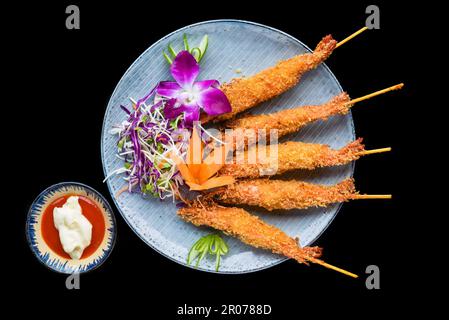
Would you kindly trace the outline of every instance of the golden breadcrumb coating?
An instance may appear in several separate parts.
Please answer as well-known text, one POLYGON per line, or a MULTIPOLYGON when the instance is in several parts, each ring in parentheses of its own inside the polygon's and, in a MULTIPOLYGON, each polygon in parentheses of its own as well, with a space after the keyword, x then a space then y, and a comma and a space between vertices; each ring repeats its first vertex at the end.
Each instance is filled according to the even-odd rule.
MULTIPOLYGON (((331 116, 339 114, 346 114, 349 110, 352 104, 349 104, 350 98, 348 94, 343 92, 329 100, 328 102, 321 105, 301 106, 296 108, 283 110, 270 114, 252 115, 248 115, 228 121, 225 125, 228 128, 235 130, 236 134, 240 136, 239 130, 244 130, 245 139, 256 139, 259 130, 265 129, 268 137, 271 129, 277 130, 279 138, 288 134, 298 131, 309 123, 319 120, 325 120, 331 116)), ((226 138, 228 142, 233 138, 232 136, 226 138)))
POLYGON ((230 119, 239 113, 255 106, 260 103, 270 99, 279 95, 296 85, 303 74, 315 68, 321 63, 328 58, 336 47, 337 41, 333 39, 330 34, 321 40, 313 53, 302 54, 279 62, 274 66, 264 70, 248 78, 239 78, 221 86, 221 90, 225 93, 232 107, 232 112, 216 117, 210 117, 206 116, 202 118, 202 122, 204 123, 210 120, 219 121, 230 119))
POLYGON ((259 218, 250 214, 243 209, 237 208, 222 207, 215 204, 209 204, 203 205, 195 202, 192 206, 179 209, 178 214, 181 218, 198 226, 207 226, 211 227, 238 238, 243 242, 254 247, 270 250, 275 253, 283 255, 292 258, 301 263, 307 263, 307 256, 317 258, 321 256, 322 249, 318 247, 300 247, 297 240, 289 236, 279 229, 264 222, 259 218))
POLYGON ((256 179, 254 180, 244 180, 212 192, 206 196, 213 196, 214 199, 222 203, 236 205, 249 205, 262 207, 270 211, 278 209, 303 209, 311 207, 324 207, 333 203, 349 201, 357 194, 355 188, 353 179, 347 179, 335 185, 330 186, 313 184, 294 180, 288 181, 282 180, 256 179))
POLYGON ((364 150, 361 137, 338 150, 331 149, 328 145, 290 141, 283 143, 277 144, 277 152, 269 146, 255 146, 250 149, 243 152, 243 163, 233 163, 225 164, 223 168, 219 171, 219 175, 230 175, 239 178, 256 178, 262 175, 270 175, 281 174, 291 170, 304 169, 310 170, 315 168, 342 165, 350 162, 359 158, 364 150), (251 158, 251 154, 255 156, 255 163, 252 164, 246 159, 251 158))

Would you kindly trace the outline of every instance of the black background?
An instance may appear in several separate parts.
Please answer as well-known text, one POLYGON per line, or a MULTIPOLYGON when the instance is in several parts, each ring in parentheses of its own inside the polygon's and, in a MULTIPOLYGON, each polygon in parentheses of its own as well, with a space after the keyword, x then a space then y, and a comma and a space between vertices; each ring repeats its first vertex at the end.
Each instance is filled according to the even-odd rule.
POLYGON ((406 4, 391 5, 378 2, 381 14, 381 29, 366 32, 337 50, 326 62, 345 89, 354 97, 404 81, 406 86, 402 91, 388 94, 357 105, 353 111, 357 136, 364 137, 368 148, 391 146, 394 152, 364 158, 357 162, 355 174, 358 189, 367 193, 393 193, 392 201, 357 201, 345 204, 337 217, 316 244, 325 248, 324 257, 326 261, 358 273, 361 277, 356 280, 317 266, 306 267, 290 261, 256 273, 241 275, 216 275, 185 268, 163 257, 147 246, 131 231, 117 211, 118 236, 116 245, 110 257, 99 270, 81 276, 81 290, 65 290, 65 276, 49 271, 32 256, 24 237, 24 224, 29 205, 40 192, 50 185, 63 181, 78 181, 90 185, 111 200, 106 185, 102 183, 103 175, 100 154, 100 136, 103 117, 110 95, 128 66, 150 45, 168 33, 189 24, 209 19, 232 18, 254 21, 277 28, 291 34, 312 48, 325 34, 332 33, 336 39, 341 39, 364 25, 366 3, 334 3, 312 2, 284 3, 279 1, 247 3, 185 1, 182 5, 166 1, 141 4, 124 1, 119 4, 106 3, 94 5, 86 1, 63 2, 56 4, 25 4, 2 10, 8 18, 6 28, 8 47, 3 50, 19 59, 18 68, 8 81, 13 85, 10 107, 2 116, 2 122, 11 125, 5 135, 7 145, 13 145, 14 158, 3 157, 6 161, 5 172, 10 175, 7 202, 12 206, 4 214, 13 217, 6 229, 12 233, 7 246, 12 251, 3 274, 8 286, 9 297, 21 296, 31 302, 58 303, 70 299, 99 310, 125 308, 130 312, 143 311, 150 319, 154 313, 162 313, 164 318, 175 318, 177 307, 185 304, 218 306, 225 303, 244 304, 272 304, 272 317, 329 311, 356 315, 355 306, 366 309, 360 316, 381 312, 387 304, 401 311, 397 298, 417 290, 418 269, 409 247, 418 248, 420 240, 414 238, 412 222, 419 204, 413 203, 414 210, 409 209, 413 187, 409 178, 409 166, 419 159, 410 157, 410 130, 421 116, 414 111, 419 102, 419 84, 415 38, 417 31, 427 27, 419 18, 427 15, 425 8, 406 4), (65 9, 68 4, 78 4, 81 12, 81 30, 65 29, 65 9), (379 265, 381 272, 381 290, 365 289, 365 267, 371 264, 379 265), (95 304, 100 298, 106 298, 106 305, 95 304))

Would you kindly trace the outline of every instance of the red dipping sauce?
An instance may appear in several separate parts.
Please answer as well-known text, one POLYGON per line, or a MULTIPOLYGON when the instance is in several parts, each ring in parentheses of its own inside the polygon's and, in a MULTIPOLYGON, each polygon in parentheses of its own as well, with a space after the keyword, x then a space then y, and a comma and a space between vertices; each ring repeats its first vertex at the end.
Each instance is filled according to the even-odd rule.
POLYGON ((41 227, 41 233, 44 240, 50 249, 60 256, 67 259, 71 259, 70 255, 65 252, 59 238, 59 232, 54 225, 53 210, 56 207, 62 207, 70 196, 79 196, 78 201, 82 209, 82 213, 92 225, 92 234, 91 243, 83 252, 81 259, 87 258, 95 252, 102 243, 105 233, 105 223, 102 211, 95 202, 84 196, 73 194, 68 194, 56 199, 49 204, 43 213, 41 227))

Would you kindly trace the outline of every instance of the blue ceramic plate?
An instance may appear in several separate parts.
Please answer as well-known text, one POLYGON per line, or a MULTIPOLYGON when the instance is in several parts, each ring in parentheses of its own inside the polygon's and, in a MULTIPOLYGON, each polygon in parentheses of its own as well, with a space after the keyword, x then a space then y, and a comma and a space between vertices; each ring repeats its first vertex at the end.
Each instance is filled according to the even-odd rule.
MULTIPOLYGON (((217 79, 222 83, 241 76, 248 76, 275 64, 277 61, 310 51, 308 47, 288 34, 270 27, 250 22, 233 20, 218 20, 198 23, 173 32, 150 46, 130 67, 119 82, 111 97, 105 114, 101 142, 101 152, 105 176, 124 165, 116 156, 116 137, 108 133, 114 124, 118 124, 126 119, 126 114, 120 109, 119 104, 129 105, 129 97, 140 98, 161 80, 170 80, 169 67, 161 54, 170 42, 178 50, 182 50, 182 35, 186 34, 191 43, 198 43, 204 34, 209 34, 209 48, 201 63, 200 79, 217 79)), ((168 201, 162 202, 157 199, 143 199, 140 195, 124 193, 117 199, 115 195, 124 185, 124 181, 119 177, 113 177, 106 182, 117 207, 125 220, 138 236, 151 247, 167 257, 186 266, 186 259, 189 249, 198 238, 210 232, 208 228, 198 228, 182 221, 177 217, 175 204, 168 201)), ((272 112, 301 105, 323 103, 343 90, 337 80, 327 66, 323 64, 316 69, 306 74, 299 85, 278 97, 255 108, 250 112, 259 113, 272 112)), ((340 203, 328 207, 306 210, 294 210, 285 215, 271 214, 257 210, 250 211, 269 223, 277 226, 293 237, 299 237, 301 245, 311 245, 331 222, 340 208, 340 203)), ((273 266, 287 259, 286 258, 247 246, 235 239, 226 237, 230 250, 221 262, 220 273, 239 273, 252 272, 273 266)), ((308 126, 290 139, 327 144, 334 148, 339 148, 355 139, 352 117, 349 115, 333 117, 327 121, 319 121, 308 126)), ((353 175, 353 164, 310 172, 295 173, 296 177, 312 182, 326 184, 333 184, 353 175)), ((214 259, 204 259, 198 269, 214 272, 214 259)), ((316 43, 310 44, 314 47, 320 39, 316 39, 316 43)), ((308 30, 297 30, 299 34, 308 30)))
POLYGON ((35 200, 31 206, 28 215, 26 225, 26 234, 28 242, 32 251, 39 261, 54 271, 67 274, 87 272, 99 267, 108 257, 114 247, 116 236, 116 227, 115 218, 112 209, 103 196, 89 186, 80 183, 72 182, 63 182, 54 185, 43 191, 35 200), (101 210, 105 223, 105 234, 102 243, 95 252, 86 258, 78 260, 67 259, 58 255, 50 249, 42 237, 41 230, 42 216, 47 206, 55 200, 67 194, 73 194, 85 196, 94 202, 101 210))

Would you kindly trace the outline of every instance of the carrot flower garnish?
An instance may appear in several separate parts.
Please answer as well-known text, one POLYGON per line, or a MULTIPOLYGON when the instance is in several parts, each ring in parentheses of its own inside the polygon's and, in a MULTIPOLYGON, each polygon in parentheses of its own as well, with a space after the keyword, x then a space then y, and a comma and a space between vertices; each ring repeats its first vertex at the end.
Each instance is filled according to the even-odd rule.
POLYGON ((181 175, 186 183, 191 188, 189 189, 198 191, 210 189, 234 183, 235 179, 231 176, 216 176, 216 173, 224 166, 226 157, 224 145, 213 150, 209 154, 204 160, 203 158, 204 144, 202 141, 196 128, 194 126, 187 151, 186 160, 176 154, 170 154, 170 158, 174 161, 181 175))

